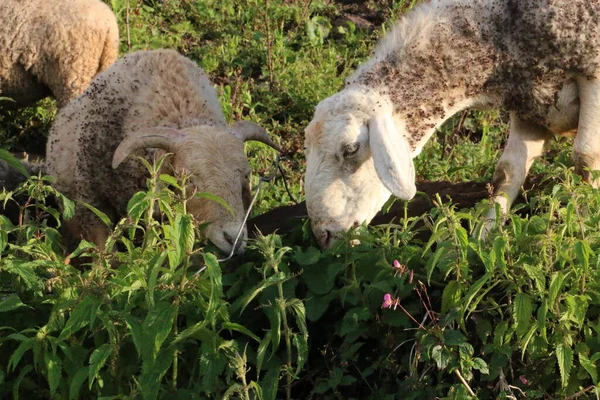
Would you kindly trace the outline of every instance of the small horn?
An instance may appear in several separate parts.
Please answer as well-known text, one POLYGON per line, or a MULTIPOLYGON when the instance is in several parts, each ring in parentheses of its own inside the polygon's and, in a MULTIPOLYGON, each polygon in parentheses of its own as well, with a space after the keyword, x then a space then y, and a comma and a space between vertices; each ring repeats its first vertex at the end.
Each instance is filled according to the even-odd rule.
POLYGON ((259 125, 253 122, 249 121, 239 121, 235 123, 230 129, 234 135, 245 142, 248 141, 258 141, 263 143, 267 145, 280 152, 283 152, 281 148, 277 145, 272 140, 265 129, 259 125))
POLYGON ((131 132, 121 142, 115 151, 112 161, 112 168, 115 169, 131 154, 137 150, 149 148, 157 148, 165 150, 172 153, 176 144, 180 142, 186 137, 185 133, 174 128, 156 127, 155 128, 143 129, 131 132))

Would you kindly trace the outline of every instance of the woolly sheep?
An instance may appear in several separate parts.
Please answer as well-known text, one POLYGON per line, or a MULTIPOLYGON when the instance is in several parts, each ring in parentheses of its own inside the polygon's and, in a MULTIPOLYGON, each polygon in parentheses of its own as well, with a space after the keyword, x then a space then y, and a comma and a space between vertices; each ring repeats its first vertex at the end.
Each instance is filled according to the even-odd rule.
MULTIPOLYGON (((137 51, 125 56, 97 77, 86 91, 59 112, 48 139, 46 168, 48 173, 56 178, 55 187, 72 198, 84 201, 106 213, 112 220, 125 215, 128 201, 137 191, 144 190, 148 173, 140 161, 128 156, 135 153, 150 161, 165 151, 173 154, 167 161, 166 171, 182 171, 191 175, 190 192, 194 189, 219 196, 234 210, 233 215, 218 203, 207 199, 194 198, 187 203, 188 211, 199 220, 211 222, 206 231, 207 237, 224 252, 230 252, 251 200, 249 182, 250 167, 244 153, 244 141, 256 140, 276 148, 264 129, 248 121, 241 121, 228 128, 213 86, 202 69, 192 61, 171 50, 137 51)), ((66 222, 67 242, 83 237, 103 248, 108 232, 99 219, 84 207, 77 207, 75 217, 66 222)), ((236 251, 243 250, 248 233, 245 227, 236 251)))
MULTIPOLYGON (((493 180, 496 201, 505 213, 515 198, 533 161, 542 154, 545 143, 555 134, 575 134, 573 155, 576 169, 589 182, 597 186, 586 169, 600 170, 600 141, 596 136, 600 128, 600 31, 600 2, 596 0, 436 0, 418 7, 404 17, 379 44, 372 57, 359 67, 347 81, 344 89, 321 102, 305 132, 307 164, 305 188, 308 211, 314 233, 323 247, 328 247, 337 234, 364 221, 369 222, 391 194, 405 200, 411 199, 416 193, 413 160, 438 127, 458 111, 468 108, 508 110, 510 114, 510 130, 507 145, 497 165, 493 180)), ((496 218, 492 210, 487 218, 496 218)))
MULTIPOLYGON (((56 99, 58 107, 62 107, 85 90, 95 75, 110 66, 117 59, 119 42, 118 28, 116 18, 108 6, 99 0, 0 0, 0 95, 12 98, 19 107, 30 105, 50 95, 56 99)), ((2 107, 11 107, 5 101, 2 107)))

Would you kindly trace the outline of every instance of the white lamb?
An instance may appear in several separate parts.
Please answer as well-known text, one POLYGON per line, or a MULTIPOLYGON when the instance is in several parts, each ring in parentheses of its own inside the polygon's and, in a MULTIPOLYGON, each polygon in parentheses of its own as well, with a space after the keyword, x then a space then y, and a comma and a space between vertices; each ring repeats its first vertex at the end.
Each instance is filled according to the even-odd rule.
MULTIPOLYGON (((100 0, 0 0, 0 95, 12 98, 19 107, 30 105, 50 95, 56 98, 58 108, 62 107, 85 90, 95 75, 110 66, 118 57, 119 37, 117 21, 109 7, 100 0)), ((2 108, 16 104, 3 102, 2 108)))
POLYGON ((503 108, 510 112, 511 125, 507 146, 498 163, 493 181, 495 199, 505 213, 515 198, 534 159, 542 154, 545 142, 556 134, 577 133, 574 144, 574 160, 577 171, 583 174, 585 180, 596 185, 585 168, 600 170, 600 31, 600 0, 438 0, 420 6, 405 16, 379 44, 373 56, 348 79, 346 88, 324 100, 317 106, 314 117, 306 130, 307 167, 305 185, 307 205, 314 233, 323 247, 328 247, 338 233, 364 221, 370 221, 391 194, 407 201, 415 195, 415 174, 412 158, 418 155, 437 127, 457 112, 466 108, 503 108))
MULTIPOLYGON (((168 159, 167 171, 182 171, 191 175, 190 192, 194 189, 220 196, 234 211, 233 215, 217 202, 196 197, 187 203, 188 211, 199 220, 210 222, 207 232, 208 238, 224 252, 230 252, 251 200, 249 182, 250 167, 244 152, 244 141, 256 140, 276 148, 264 129, 248 121, 237 122, 231 127, 227 126, 214 88, 202 69, 192 61, 171 50, 157 50, 135 52, 125 56, 97 77, 86 91, 59 112, 50 133, 47 149, 47 173, 56 177, 56 187, 69 197, 89 203, 109 215, 113 220, 126 214, 127 203, 134 193, 144 189, 148 174, 142 163, 129 155, 136 153, 151 161, 157 153, 166 151, 174 155, 168 159)), ((108 230, 89 210, 82 206, 77 207, 75 217, 65 222, 69 240, 75 240, 82 236, 102 247, 106 241, 108 230)), ((241 251, 245 244, 247 233, 245 226, 236 250, 241 251)))

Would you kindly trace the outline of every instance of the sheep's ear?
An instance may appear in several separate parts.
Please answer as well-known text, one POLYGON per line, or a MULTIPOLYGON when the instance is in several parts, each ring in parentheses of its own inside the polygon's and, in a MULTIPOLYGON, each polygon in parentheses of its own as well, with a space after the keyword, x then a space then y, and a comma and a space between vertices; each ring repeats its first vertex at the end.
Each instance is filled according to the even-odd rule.
POLYGON ((416 192, 414 167, 409 146, 406 140, 396 128, 391 116, 388 114, 376 117, 369 122, 369 144, 372 154, 376 171, 380 180, 389 191, 395 196, 404 200, 409 200, 414 197, 416 192))
POLYGON ((257 124, 253 122, 249 121, 239 121, 234 123, 230 129, 232 134, 240 139, 245 142, 253 140, 261 142, 271 147, 280 152, 282 152, 281 148, 275 144, 269 136, 267 132, 264 128, 257 124))
POLYGON ((149 148, 155 148, 162 149, 168 152, 174 152, 175 146, 186 138, 186 133, 174 128, 169 128, 157 127, 155 128, 143 129, 139 131, 134 131, 128 134, 126 138, 121 142, 115 151, 112 161, 112 168, 116 169, 129 155, 138 150, 149 148))

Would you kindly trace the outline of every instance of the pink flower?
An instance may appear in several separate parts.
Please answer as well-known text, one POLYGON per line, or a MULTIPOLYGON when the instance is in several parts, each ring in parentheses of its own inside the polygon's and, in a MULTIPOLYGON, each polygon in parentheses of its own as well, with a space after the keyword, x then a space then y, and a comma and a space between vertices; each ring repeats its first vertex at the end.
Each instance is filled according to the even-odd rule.
POLYGON ((391 307, 393 303, 393 299, 391 295, 392 294, 387 293, 384 295, 384 299, 381 307, 384 308, 391 308, 391 307))
POLYGON ((519 377, 519 381, 520 380, 522 384, 526 385, 528 384, 528 380, 526 379, 524 375, 520 375, 519 377))
POLYGON ((400 269, 402 266, 399 262, 398 260, 394 260, 393 263, 393 268, 398 269, 400 269))

